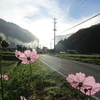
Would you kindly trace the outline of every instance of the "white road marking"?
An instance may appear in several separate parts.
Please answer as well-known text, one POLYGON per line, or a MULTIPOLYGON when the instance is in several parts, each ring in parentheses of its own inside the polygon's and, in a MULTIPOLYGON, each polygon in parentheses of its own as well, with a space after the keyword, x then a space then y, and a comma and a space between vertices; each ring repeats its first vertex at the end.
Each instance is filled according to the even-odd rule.
MULTIPOLYGON (((66 76, 54 68, 52 67, 48 64, 42 60, 41 59, 42 62, 54 70, 61 75, 66 78, 68 76, 66 76)), ((40 60, 40 59, 39 58, 39 60, 40 60)))
MULTIPOLYGON (((51 68, 61 75, 66 78, 68 76, 66 76, 54 68, 50 66, 50 65, 43 61, 44 60, 38 59, 41 61, 49 67, 51 68)), ((98 96, 92 95, 92 99, 93 98, 96 100, 100 100, 100 98, 96 97, 98 96)))

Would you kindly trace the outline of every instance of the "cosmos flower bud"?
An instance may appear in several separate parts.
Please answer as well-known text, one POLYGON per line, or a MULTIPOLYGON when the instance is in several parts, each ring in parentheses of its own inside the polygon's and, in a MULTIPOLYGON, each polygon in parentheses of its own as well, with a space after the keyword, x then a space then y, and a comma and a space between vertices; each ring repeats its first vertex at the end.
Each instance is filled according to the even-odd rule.
POLYGON ((8 47, 10 44, 8 41, 4 40, 1 41, 1 46, 4 47, 8 47))

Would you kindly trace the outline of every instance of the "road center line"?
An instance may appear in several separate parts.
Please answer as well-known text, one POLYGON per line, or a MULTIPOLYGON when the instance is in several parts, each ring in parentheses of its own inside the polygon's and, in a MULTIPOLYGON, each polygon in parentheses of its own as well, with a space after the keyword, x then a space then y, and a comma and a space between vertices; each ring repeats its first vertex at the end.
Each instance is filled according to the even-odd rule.
MULTIPOLYGON (((43 61, 44 60, 38 59, 41 61, 49 67, 51 68, 61 75, 65 78, 68 77, 66 76, 54 68, 50 66, 50 65, 43 61)), ((94 98, 96 100, 100 100, 100 98, 96 97, 98 96, 93 95, 92 98, 94 98)))

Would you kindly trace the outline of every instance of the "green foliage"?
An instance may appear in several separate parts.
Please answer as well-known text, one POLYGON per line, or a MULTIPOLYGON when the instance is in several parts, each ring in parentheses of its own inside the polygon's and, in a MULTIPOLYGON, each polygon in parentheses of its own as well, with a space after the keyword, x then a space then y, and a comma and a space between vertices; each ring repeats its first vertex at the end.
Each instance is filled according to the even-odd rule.
POLYGON ((100 65, 100 55, 82 55, 78 54, 80 55, 76 54, 56 54, 55 56, 68 59, 79 61, 88 63, 100 65))
POLYGON ((8 61, 8 60, 11 61, 18 61, 18 58, 16 58, 14 52, 3 52, 2 59, 8 61))
POLYGON ((4 61, 3 59, 2 63, 3 67, 2 65, 3 70, 3 74, 9 74, 10 71, 15 67, 17 62, 15 61, 4 61))
POLYGON ((4 20, 0 19, 0 32, 3 33, 4 33, 4 35, 8 37, 8 36, 14 38, 15 38, 23 42, 31 42, 35 40, 36 39, 37 39, 32 33, 27 30, 24 29, 13 23, 7 22, 4 20))
POLYGON ((12 61, 3 61, 3 65, 6 66, 2 69, 5 70, 4 73, 5 74, 7 74, 9 78, 9 80, 4 80, 4 94, 5 100, 20 100, 19 98, 21 95, 26 97, 29 100, 78 100, 78 96, 83 96, 83 100, 85 100, 85 95, 84 95, 80 92, 79 94, 79 91, 71 87, 69 83, 64 79, 63 79, 56 73, 41 62, 41 61, 38 60, 31 64, 32 68, 32 81, 31 79, 29 69, 29 65, 21 64, 19 66, 15 66, 18 65, 12 61), (8 63, 8 67, 7 65, 8 63))
POLYGON ((0 38, 0 44, 2 40, 2 39, 1 35, 0 38))
POLYGON ((99 47, 100 39, 100 22, 99 24, 92 26, 88 28, 81 29, 75 33, 73 34, 68 38, 64 40, 59 41, 56 46, 56 51, 60 51, 58 52, 62 51, 66 51, 67 53, 67 50, 76 50, 79 52, 77 53, 84 54, 89 54, 96 53, 100 53, 100 45, 99 47))

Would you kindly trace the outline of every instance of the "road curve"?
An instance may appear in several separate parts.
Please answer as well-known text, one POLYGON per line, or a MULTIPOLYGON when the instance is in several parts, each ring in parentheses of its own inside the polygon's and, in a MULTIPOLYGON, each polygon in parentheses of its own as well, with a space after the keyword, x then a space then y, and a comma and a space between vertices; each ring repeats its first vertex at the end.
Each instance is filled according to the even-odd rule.
MULTIPOLYGON (((70 74, 74 74, 78 72, 81 72, 86 74, 86 76, 92 76, 97 80, 95 81, 100 83, 100 66, 98 65, 96 65, 85 63, 80 62, 72 60, 65 59, 57 57, 55 57, 43 54, 44 55, 39 55, 39 59, 44 62, 49 66, 56 70, 57 71, 63 75, 61 76, 67 77, 69 73, 70 74)), ((100 98, 100 92, 99 93, 98 91, 97 96, 100 98)), ((100 100, 100 99, 98 99, 98 97, 96 100, 100 100)))

